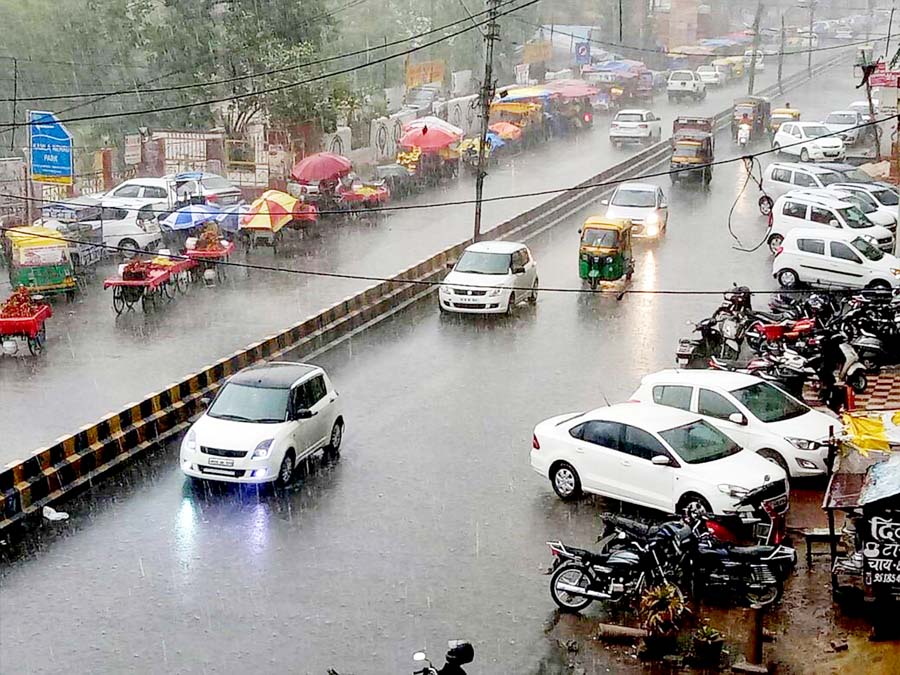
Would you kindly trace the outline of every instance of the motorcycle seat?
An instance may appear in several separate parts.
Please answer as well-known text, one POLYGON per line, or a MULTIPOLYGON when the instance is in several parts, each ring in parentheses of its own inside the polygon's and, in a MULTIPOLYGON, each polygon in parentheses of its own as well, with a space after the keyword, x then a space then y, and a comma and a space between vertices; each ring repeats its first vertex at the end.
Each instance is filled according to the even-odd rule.
POLYGON ((659 531, 660 527, 656 525, 650 525, 622 516, 610 515, 603 516, 604 522, 612 525, 638 538, 650 538, 656 535, 659 531))
POLYGON ((755 559, 760 559, 770 556, 777 548, 773 546, 736 546, 728 548, 728 550, 734 558, 755 559))
POLYGON ((572 554, 586 561, 591 562, 607 558, 604 554, 597 554, 588 550, 567 546, 566 550, 572 554))

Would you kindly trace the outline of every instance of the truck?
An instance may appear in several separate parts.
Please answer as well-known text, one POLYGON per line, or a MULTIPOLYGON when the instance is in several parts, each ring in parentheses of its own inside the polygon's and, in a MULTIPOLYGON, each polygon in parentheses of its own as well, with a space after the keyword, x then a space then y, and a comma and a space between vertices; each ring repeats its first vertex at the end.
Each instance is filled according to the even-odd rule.
POLYGON ((667 93, 669 102, 673 102, 683 98, 692 98, 699 101, 705 100, 706 94, 706 86, 699 75, 695 72, 690 70, 674 70, 669 77, 667 87, 667 93))

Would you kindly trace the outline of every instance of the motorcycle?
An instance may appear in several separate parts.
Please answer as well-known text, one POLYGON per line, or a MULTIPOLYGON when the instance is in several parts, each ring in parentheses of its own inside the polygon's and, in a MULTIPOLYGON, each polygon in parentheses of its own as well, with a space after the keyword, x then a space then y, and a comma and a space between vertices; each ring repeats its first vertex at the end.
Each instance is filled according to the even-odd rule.
POLYGON ((737 141, 740 148, 745 148, 748 144, 750 140, 751 134, 751 126, 746 124, 742 124, 738 126, 737 135, 737 141))
POLYGON ((425 651, 420 651, 413 654, 413 662, 428 663, 422 669, 414 671, 413 675, 466 675, 466 671, 461 667, 474 661, 474 647, 468 641, 452 640, 448 642, 448 650, 445 656, 445 665, 438 670, 428 658, 425 651))

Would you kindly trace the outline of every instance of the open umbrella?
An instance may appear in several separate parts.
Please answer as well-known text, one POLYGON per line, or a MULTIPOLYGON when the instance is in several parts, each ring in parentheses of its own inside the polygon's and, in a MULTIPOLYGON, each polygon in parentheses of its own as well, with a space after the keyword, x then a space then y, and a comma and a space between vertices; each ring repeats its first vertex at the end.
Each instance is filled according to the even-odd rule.
POLYGON ((297 220, 313 221, 317 219, 317 210, 313 206, 305 204, 300 200, 286 193, 275 190, 270 190, 265 192, 251 204, 248 212, 241 219, 241 229, 249 229, 268 230, 276 232, 292 221, 297 220))
POLYGON ((221 212, 219 208, 208 204, 192 204, 180 208, 166 216, 160 223, 174 231, 187 230, 210 221, 216 221, 221 212))
POLYGON ((440 118, 433 116, 426 116, 414 120, 405 125, 403 129, 404 132, 421 128, 426 126, 430 129, 440 129, 461 137, 464 133, 462 129, 440 118))
POLYGON ((336 180, 352 171, 352 164, 350 160, 343 156, 325 152, 321 152, 306 157, 294 165, 291 172, 291 178, 300 183, 317 183, 321 181, 336 180))
POLYGON ((399 146, 406 148, 417 147, 424 151, 433 150, 439 150, 447 147, 459 140, 460 135, 438 127, 433 128, 426 125, 419 128, 409 129, 399 140, 399 146))
POLYGON ((498 122, 489 126, 490 130, 499 136, 502 140, 517 140, 521 138, 522 134, 522 129, 514 124, 507 122, 498 122))
POLYGON ((222 209, 217 217, 217 221, 224 232, 237 232, 240 228, 241 218, 250 212, 250 205, 244 203, 240 203, 222 209))

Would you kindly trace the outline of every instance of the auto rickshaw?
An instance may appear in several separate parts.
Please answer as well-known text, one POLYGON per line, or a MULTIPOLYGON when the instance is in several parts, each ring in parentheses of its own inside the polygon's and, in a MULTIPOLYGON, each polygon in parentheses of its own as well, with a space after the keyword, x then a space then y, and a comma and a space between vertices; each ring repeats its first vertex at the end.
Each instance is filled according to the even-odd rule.
POLYGON ((630 282, 635 269, 632 248, 632 224, 630 220, 590 217, 579 231, 581 235, 579 250, 579 277, 590 285, 591 289, 596 289, 601 282, 612 282, 624 278, 630 282))
POLYGON ((673 184, 692 178, 699 178, 706 187, 712 180, 712 164, 714 160, 714 143, 712 134, 694 129, 683 129, 676 132, 672 138, 673 152, 670 162, 670 178, 673 184))
POLYGON ((745 74, 745 66, 743 56, 729 56, 720 60, 727 62, 731 65, 732 71, 735 79, 743 78, 745 74))
POLYGON ((801 113, 799 110, 792 108, 779 108, 772 110, 769 123, 769 130, 772 136, 776 135, 782 123, 797 121, 801 119, 801 113))
POLYGON ((10 283, 13 288, 23 286, 31 293, 47 295, 64 293, 69 300, 74 298, 76 287, 76 278, 67 243, 60 239, 61 235, 54 230, 39 226, 28 226, 11 229, 6 232, 3 242, 4 253, 7 259, 10 283))
POLYGON ((755 96, 746 96, 734 100, 731 128, 733 139, 737 140, 737 131, 745 114, 748 118, 751 128, 751 139, 762 136, 769 130, 770 110, 770 104, 767 98, 755 96))

